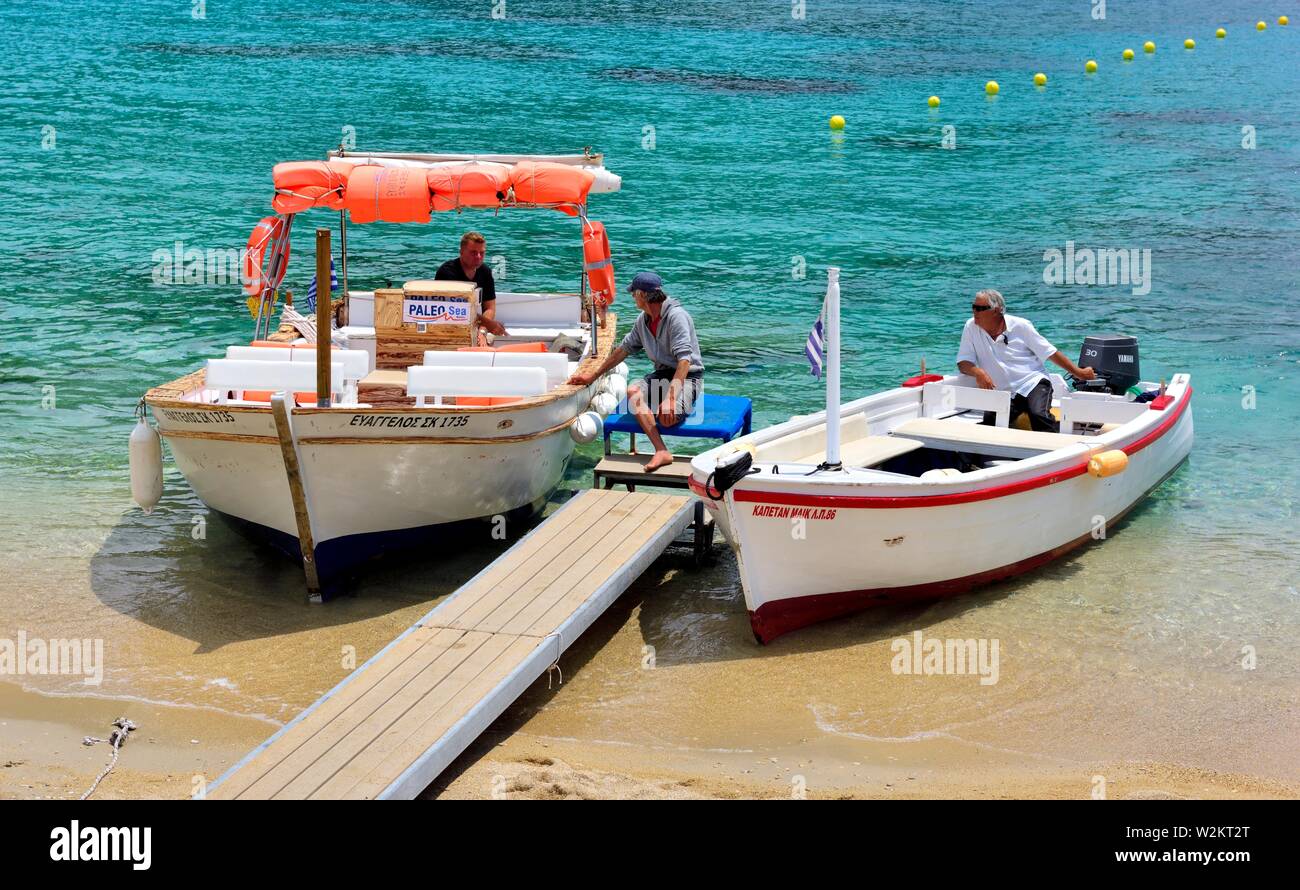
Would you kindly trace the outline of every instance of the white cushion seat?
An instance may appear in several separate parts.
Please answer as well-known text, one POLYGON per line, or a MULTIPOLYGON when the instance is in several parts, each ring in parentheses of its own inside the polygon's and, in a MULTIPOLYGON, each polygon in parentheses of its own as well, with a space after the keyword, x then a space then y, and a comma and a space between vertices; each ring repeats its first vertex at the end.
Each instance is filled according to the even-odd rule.
MULTIPOLYGON (((209 359, 205 374, 205 389, 217 391, 218 404, 228 404, 229 392, 240 392, 240 399, 246 390, 294 393, 315 391, 317 385, 316 364, 269 360, 209 359)), ((344 385, 343 363, 334 361, 331 365, 331 396, 343 392, 344 385)))
POLYGON ((434 405, 441 405, 443 397, 529 397, 543 394, 548 390, 546 373, 541 367, 484 367, 480 365, 462 365, 458 366, 413 366, 408 368, 407 394, 416 398, 416 407, 424 407, 426 397, 434 397, 434 405))

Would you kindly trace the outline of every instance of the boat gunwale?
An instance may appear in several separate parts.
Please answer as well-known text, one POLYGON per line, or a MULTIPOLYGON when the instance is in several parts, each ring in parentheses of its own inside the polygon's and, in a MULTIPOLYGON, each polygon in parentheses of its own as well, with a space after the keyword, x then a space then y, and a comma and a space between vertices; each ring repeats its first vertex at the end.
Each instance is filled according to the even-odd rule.
MULTIPOLYGON (((1103 450, 1121 450, 1130 456, 1154 443, 1177 425, 1188 408, 1194 391, 1189 378, 1169 413, 1152 424, 1152 429, 1136 428, 1128 433, 1137 437, 1125 444, 1118 441, 1091 443, 1085 441, 1018 462, 1019 466, 999 468, 991 472, 995 484, 957 490, 944 490, 950 485, 990 482, 989 476, 978 479, 955 479, 913 486, 922 489, 914 494, 881 495, 820 494, 782 490, 775 487, 789 483, 788 478, 762 479, 746 476, 747 487, 729 489, 734 502, 766 503, 783 505, 878 509, 936 507, 1005 497, 1063 482, 1088 472, 1088 461, 1055 467, 1037 475, 1000 482, 996 481, 998 476, 1009 475, 1024 468, 1026 461, 1036 460, 1048 466, 1072 459, 1071 452, 1080 447, 1086 448, 1089 456, 1103 450)), ((859 478, 855 479, 808 479, 803 481, 824 485, 849 485, 855 487, 900 483, 889 480, 859 478)), ((714 507, 720 506, 720 499, 711 495, 695 475, 693 471, 688 483, 690 490, 714 507)))

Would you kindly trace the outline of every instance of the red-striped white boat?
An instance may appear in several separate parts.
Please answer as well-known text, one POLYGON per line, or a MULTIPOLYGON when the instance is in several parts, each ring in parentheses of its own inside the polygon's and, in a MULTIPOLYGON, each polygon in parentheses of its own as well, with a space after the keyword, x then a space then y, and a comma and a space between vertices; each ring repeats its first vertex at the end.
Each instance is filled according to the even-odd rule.
POLYGON ((692 460, 691 487, 703 500, 734 549, 755 637, 765 643, 796 628, 879 604, 946 597, 1032 570, 1097 539, 1182 465, 1193 444, 1192 389, 1188 374, 1175 374, 1161 396, 1147 403, 1108 393, 1069 392, 1057 378, 1062 433, 1042 433, 1006 426, 1009 394, 977 389, 967 377, 923 375, 898 387, 840 405, 838 391, 838 287, 835 269, 826 304, 828 404, 838 405, 839 424, 826 424, 833 411, 791 419, 701 454, 692 460), (998 411, 999 426, 980 425, 985 410, 998 411))

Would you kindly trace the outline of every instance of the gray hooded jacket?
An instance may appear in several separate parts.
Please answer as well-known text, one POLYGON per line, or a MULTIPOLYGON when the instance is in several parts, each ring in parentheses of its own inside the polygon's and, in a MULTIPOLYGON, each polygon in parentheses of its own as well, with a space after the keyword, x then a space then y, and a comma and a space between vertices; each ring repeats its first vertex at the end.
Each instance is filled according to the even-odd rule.
POLYGON ((668 298, 663 303, 657 334, 651 335, 648 314, 643 312, 638 317, 633 327, 620 343, 620 347, 631 355, 644 350, 657 371, 675 371, 679 360, 690 359, 690 376, 699 376, 704 369, 697 337, 691 316, 676 299, 668 298))

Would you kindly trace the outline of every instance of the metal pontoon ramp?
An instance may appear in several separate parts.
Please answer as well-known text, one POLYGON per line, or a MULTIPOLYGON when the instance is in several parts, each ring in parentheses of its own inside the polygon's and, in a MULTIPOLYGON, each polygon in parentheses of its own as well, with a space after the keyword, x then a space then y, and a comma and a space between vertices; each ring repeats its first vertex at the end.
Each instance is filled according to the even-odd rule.
POLYGON ((579 637, 692 521, 691 497, 589 489, 578 494, 447 599, 222 776, 206 793, 210 799, 412 798, 420 793, 579 637))

